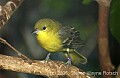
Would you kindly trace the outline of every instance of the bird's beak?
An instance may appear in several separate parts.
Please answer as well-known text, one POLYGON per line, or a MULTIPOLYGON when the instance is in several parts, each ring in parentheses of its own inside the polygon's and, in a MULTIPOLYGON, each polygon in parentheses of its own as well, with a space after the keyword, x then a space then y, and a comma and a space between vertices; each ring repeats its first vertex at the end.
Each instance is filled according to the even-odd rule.
POLYGON ((40 31, 36 29, 32 31, 32 34, 36 34, 37 36, 37 33, 40 31))

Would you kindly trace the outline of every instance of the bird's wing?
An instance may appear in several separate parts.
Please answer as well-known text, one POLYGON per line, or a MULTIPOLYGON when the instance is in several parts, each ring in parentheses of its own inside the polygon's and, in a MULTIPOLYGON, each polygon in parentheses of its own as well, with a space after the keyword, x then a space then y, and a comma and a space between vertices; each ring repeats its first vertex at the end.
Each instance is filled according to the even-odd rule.
POLYGON ((63 41, 63 47, 66 48, 76 48, 84 46, 83 45, 81 38, 80 40, 80 35, 78 31, 76 31, 73 27, 65 26, 63 28, 62 26, 58 33, 61 38, 63 41))

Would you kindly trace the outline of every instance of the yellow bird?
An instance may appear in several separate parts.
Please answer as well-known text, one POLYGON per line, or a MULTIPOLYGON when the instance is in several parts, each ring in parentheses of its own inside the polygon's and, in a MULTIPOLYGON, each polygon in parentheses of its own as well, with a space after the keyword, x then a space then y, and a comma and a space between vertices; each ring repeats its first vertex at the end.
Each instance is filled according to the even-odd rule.
POLYGON ((46 58, 46 60, 49 60, 50 53, 55 52, 62 52, 66 55, 67 59, 68 59, 67 64, 71 64, 72 61, 73 64, 77 64, 80 63, 85 64, 87 63, 87 59, 82 55, 78 53, 75 49, 79 47, 81 48, 83 45, 80 41, 79 32, 77 31, 72 27, 67 26, 63 26, 58 22, 54 20, 50 19, 40 19, 35 25, 35 30, 36 31, 32 32, 36 34, 36 39, 37 37, 38 42, 40 45, 42 47, 48 51, 49 51, 49 53, 46 58))

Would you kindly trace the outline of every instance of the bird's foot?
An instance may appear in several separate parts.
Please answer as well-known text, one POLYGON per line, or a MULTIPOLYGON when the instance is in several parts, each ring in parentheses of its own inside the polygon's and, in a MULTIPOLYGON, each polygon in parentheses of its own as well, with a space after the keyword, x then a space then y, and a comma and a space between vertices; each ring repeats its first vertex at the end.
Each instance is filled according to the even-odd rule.
POLYGON ((71 58, 68 58, 68 61, 66 63, 67 65, 71 65, 71 58))
POLYGON ((51 53, 47 54, 47 56, 44 61, 47 63, 47 62, 52 60, 50 58, 50 54, 51 53))
POLYGON ((45 59, 44 62, 46 62, 46 63, 52 60, 50 59, 45 59))
POLYGON ((64 64, 71 65, 71 61, 69 60, 64 64))

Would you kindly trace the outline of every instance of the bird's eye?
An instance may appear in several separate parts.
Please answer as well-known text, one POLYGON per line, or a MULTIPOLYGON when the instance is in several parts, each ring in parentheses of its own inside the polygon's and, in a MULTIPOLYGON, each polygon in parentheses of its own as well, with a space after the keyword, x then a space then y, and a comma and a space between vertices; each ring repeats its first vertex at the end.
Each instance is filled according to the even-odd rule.
POLYGON ((46 26, 45 26, 41 29, 45 30, 46 28, 46 26))

